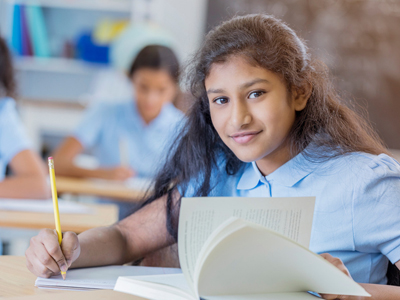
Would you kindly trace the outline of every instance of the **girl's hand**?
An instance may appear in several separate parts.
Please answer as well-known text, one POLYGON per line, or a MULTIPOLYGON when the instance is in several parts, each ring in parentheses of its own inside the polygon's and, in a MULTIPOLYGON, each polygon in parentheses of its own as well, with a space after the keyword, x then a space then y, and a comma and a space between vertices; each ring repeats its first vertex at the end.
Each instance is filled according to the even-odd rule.
POLYGON ((100 169, 98 173, 100 178, 104 179, 115 180, 122 180, 120 181, 126 180, 134 176, 135 172, 131 169, 126 167, 120 166, 117 167, 105 169, 100 169))
POLYGON ((44 229, 39 232, 39 234, 30 240, 30 245, 25 254, 27 268, 34 274, 40 277, 47 278, 51 276, 60 274, 60 271, 66 271, 71 265, 80 255, 80 244, 77 235, 72 232, 67 232, 63 233, 63 239, 61 245, 59 245, 57 233, 51 229, 44 229))
MULTIPOLYGON (((324 253, 320 255, 336 267, 345 274, 351 278, 351 276, 348 270, 343 263, 339 258, 334 257, 327 253, 324 253)), ((323 299, 327 299, 331 300, 335 299, 336 300, 359 300, 366 299, 368 298, 356 296, 348 296, 329 294, 320 294, 323 299)))

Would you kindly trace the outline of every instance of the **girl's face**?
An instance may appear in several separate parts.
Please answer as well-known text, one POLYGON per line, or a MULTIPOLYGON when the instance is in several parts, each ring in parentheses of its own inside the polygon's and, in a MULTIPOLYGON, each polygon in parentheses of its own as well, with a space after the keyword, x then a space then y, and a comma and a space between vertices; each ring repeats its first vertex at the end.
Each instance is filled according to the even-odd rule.
POLYGON ((306 97, 295 92, 289 93, 283 80, 277 75, 261 67, 251 65, 242 57, 232 57, 226 62, 212 65, 210 72, 205 81, 210 107, 211 119, 216 130, 223 141, 234 153, 239 159, 245 162, 256 161, 259 169, 265 175, 269 174, 289 160, 290 156, 287 139, 295 119, 295 112, 303 109, 308 101, 306 97))
POLYGON ((177 86, 173 79, 168 72, 162 69, 157 70, 149 68, 142 68, 135 71, 132 77, 132 81, 134 88, 134 92, 137 105, 140 114, 145 122, 148 123, 155 119, 161 111, 164 104, 172 101, 176 95, 177 91, 177 86))

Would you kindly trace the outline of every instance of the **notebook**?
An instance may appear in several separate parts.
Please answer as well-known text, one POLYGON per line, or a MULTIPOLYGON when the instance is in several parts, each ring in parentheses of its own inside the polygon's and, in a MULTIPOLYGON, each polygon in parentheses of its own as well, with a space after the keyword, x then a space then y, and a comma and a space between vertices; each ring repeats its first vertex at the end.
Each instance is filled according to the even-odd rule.
POLYGON ((72 269, 68 270, 66 280, 62 279, 61 275, 56 276, 49 278, 42 278, 38 277, 35 282, 35 286, 42 288, 56 289, 77 290, 113 289, 119 276, 135 276, 169 274, 177 274, 181 273, 181 269, 173 268, 143 267, 141 266, 104 266, 102 267, 72 269))

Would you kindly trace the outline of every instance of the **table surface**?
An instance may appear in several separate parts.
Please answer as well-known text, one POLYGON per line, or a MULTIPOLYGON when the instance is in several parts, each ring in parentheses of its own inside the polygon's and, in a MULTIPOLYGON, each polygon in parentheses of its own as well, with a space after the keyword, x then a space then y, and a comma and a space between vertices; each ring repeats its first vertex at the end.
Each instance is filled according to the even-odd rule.
MULTIPOLYGON (((19 299, 23 296, 32 296, 32 300, 34 299, 49 300, 55 299, 59 300, 64 299, 83 299, 87 300, 92 299, 138 300, 143 299, 135 296, 116 292, 110 290, 106 291, 81 292, 57 290, 45 289, 38 289, 35 285, 36 276, 29 272, 25 264, 25 257, 19 256, 0 256, 0 297, 13 297, 10 299, 19 299)), ((24 299, 31 299, 31 297, 24 297, 24 299)))
POLYGON ((65 193, 78 194, 91 195, 108 198, 112 198, 116 199, 120 201, 133 202, 139 202, 145 195, 145 190, 139 188, 135 188, 131 187, 123 182, 118 181, 106 180, 101 180, 82 178, 65 177, 61 176, 57 176, 56 180, 57 188, 58 193, 65 193))
POLYGON ((57 291, 52 290, 38 289, 34 285, 36 278, 37 277, 30 273, 25 264, 25 257, 21 256, 0 256, 0 297, 8 297, 40 294, 53 293, 57 291))
MULTIPOLYGON (((60 215, 61 226, 63 231, 72 231, 79 233, 95 227, 108 226, 113 224, 118 221, 118 206, 114 204, 85 204, 93 209, 93 213, 89 214, 66 213, 60 215)), ((31 229, 54 228, 55 224, 53 213, 44 213, 0 210, 0 227, 26 228, 31 229)))

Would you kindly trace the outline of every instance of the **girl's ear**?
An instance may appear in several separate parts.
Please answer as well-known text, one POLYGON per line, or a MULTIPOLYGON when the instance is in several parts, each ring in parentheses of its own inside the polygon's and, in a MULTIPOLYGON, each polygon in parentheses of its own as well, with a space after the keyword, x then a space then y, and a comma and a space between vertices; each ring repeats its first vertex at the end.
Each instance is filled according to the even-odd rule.
POLYGON ((296 111, 300 111, 304 109, 307 103, 307 102, 311 95, 312 91, 312 85, 306 81, 302 87, 293 88, 292 93, 294 108, 296 111))

